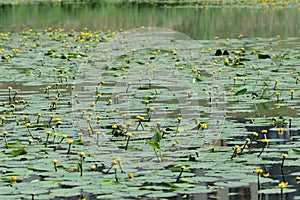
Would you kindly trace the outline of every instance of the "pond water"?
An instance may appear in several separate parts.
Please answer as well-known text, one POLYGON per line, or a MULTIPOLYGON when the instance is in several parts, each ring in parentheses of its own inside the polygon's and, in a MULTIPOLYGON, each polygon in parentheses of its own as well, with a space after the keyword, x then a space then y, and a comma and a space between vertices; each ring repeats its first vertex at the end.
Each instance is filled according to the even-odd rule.
POLYGON ((48 27, 81 30, 86 27, 90 30, 119 30, 122 28, 124 30, 136 28, 143 26, 148 27, 160 27, 169 28, 186 34, 194 39, 213 39, 214 35, 223 38, 230 37, 236 37, 240 34, 244 34, 247 37, 261 37, 270 38, 279 35, 284 38, 289 37, 295 37, 299 36, 300 27, 299 14, 297 7, 278 7, 270 8, 267 6, 222 6, 218 6, 213 4, 208 7, 201 6, 195 7, 196 4, 164 6, 164 4, 130 3, 91 3, 82 1, 75 3, 62 3, 38 3, 27 5, 19 5, 15 6, 7 5, 0 6, 0 30, 5 32, 8 31, 14 32, 30 28, 37 29, 43 29, 48 27))
POLYGON ((300 41, 298 37, 299 29, 299 7, 294 4, 286 6, 244 5, 221 5, 215 2, 208 6, 191 4, 103 3, 80 1, 49 3, 41 1, 37 3, 16 5, 4 4, 0 7, 0 42, 1 62, 0 85, 1 137, 0 170, 2 170, 0 196, 22 199, 27 199, 34 193, 38 199, 60 199, 78 199, 82 197, 89 199, 144 199, 252 199, 299 199, 299 154, 300 122, 298 114, 300 108, 298 87, 299 75, 300 41), (244 152, 234 156, 236 144, 241 149, 247 137, 254 141, 246 147, 244 152), (288 181, 287 187, 280 191, 277 184, 284 180, 288 181), (216 49, 228 50, 229 55, 215 55, 216 49), (258 168, 270 173, 269 177, 254 171, 258 168), (282 153, 290 153, 282 168, 282 153), (125 174, 117 164, 116 158, 121 158, 125 174), (17 184, 10 184, 11 176, 17 176, 17 184), (263 141, 265 136, 262 130, 267 130, 268 146, 263 141), (86 158, 82 160, 77 152, 85 152, 86 158), (181 169, 183 178, 176 180, 181 169), (110 168, 113 163, 117 174, 110 168), (134 179, 128 177, 130 173, 134 173, 134 179), (253 137, 253 132, 259 133, 258 137, 253 137), (141 120, 136 116, 142 116, 147 120, 141 120), (128 131, 133 135, 122 135, 128 131), (65 133, 72 142, 64 138, 65 133), (49 138, 45 131, 51 131, 49 138), (8 131, 6 136, 2 130, 8 131))

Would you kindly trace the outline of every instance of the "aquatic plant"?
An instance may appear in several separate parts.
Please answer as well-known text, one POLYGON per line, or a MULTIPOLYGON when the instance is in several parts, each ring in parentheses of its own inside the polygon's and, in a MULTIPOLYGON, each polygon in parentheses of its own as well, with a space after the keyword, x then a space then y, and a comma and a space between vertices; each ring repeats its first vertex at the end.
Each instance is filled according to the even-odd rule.
POLYGON ((57 172, 57 161, 58 163, 57 159, 52 159, 52 164, 53 162, 55 172, 57 172))
POLYGON ((187 166, 181 166, 180 170, 181 168, 181 170, 176 180, 176 184, 177 183, 179 182, 184 170, 188 169, 185 167, 187 166))
POLYGON ((261 141, 264 145, 260 152, 257 156, 258 157, 260 157, 263 152, 265 149, 266 148, 267 148, 269 141, 268 139, 262 139, 262 141, 261 141))
POLYGON ((8 132, 6 130, 2 130, 2 135, 4 136, 5 144, 5 148, 8 148, 7 135, 8 132))
POLYGON ((80 158, 78 165, 79 173, 80 171, 80 176, 83 176, 83 169, 84 171, 83 166, 83 162, 85 158, 85 153, 83 152, 78 152, 78 155, 80 158))
POLYGON ((71 147, 73 143, 73 140, 72 139, 68 139, 67 142, 68 143, 68 147, 67 154, 70 154, 71 147))
POLYGON ((125 150, 127 150, 129 143, 130 137, 133 135, 130 133, 125 133, 127 134, 123 134, 127 137, 125 148, 125 150))

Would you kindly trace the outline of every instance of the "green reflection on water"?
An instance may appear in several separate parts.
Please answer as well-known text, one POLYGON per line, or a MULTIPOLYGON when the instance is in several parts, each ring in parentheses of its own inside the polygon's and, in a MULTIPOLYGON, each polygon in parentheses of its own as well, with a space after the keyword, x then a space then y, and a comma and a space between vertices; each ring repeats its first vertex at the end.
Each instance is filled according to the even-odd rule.
POLYGON ((43 29, 49 27, 82 30, 85 26, 90 30, 108 29, 115 30, 123 29, 124 30, 135 28, 142 26, 159 27, 163 27, 173 29, 186 34, 195 39, 211 39, 215 36, 226 37, 235 37, 242 33, 247 37, 273 37, 278 34, 282 37, 297 37, 299 32, 300 25, 299 18, 299 11, 295 8, 269 9, 253 9, 246 7, 209 7, 211 8, 200 7, 197 10, 194 6, 172 7, 163 7, 156 5, 149 4, 109 3, 57 3, 55 4, 45 3, 11 6, 9 5, 0 7, 0 31, 10 31, 15 32, 30 28, 37 29, 43 29))

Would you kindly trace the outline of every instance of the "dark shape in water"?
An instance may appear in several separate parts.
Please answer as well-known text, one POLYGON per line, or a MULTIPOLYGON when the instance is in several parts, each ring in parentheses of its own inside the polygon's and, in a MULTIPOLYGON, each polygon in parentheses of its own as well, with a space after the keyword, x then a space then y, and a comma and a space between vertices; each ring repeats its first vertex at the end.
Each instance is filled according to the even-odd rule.
POLYGON ((221 49, 217 49, 215 53, 215 56, 228 55, 229 55, 229 52, 226 50, 224 50, 223 54, 221 49))
POLYGON ((222 55, 222 51, 219 49, 217 49, 215 53, 215 56, 221 56, 222 55))
POLYGON ((224 50, 223 55, 229 55, 229 52, 226 50, 224 50))

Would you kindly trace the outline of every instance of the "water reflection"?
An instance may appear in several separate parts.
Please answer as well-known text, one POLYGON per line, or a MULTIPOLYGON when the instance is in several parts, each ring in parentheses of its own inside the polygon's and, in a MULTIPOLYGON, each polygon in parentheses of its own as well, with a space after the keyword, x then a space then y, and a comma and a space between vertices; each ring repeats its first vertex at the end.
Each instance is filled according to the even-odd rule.
POLYGON ((9 6, 4 6, 0 7, 0 31, 19 31, 30 28, 39 29, 43 29, 49 27, 81 30, 86 27, 92 30, 105 30, 109 29, 114 30, 136 28, 142 26, 163 27, 170 28, 185 33, 195 39, 211 39, 215 36, 226 37, 235 37, 242 33, 248 37, 273 37, 278 34, 284 37, 297 37, 300 29, 299 12, 296 8, 287 8, 268 11, 260 9, 238 8, 224 8, 212 7, 207 9, 203 8, 195 9, 194 7, 168 8, 147 4, 131 4, 125 3, 121 4, 103 3, 76 3, 71 4, 63 3, 57 4, 42 3, 38 4, 9 6))

